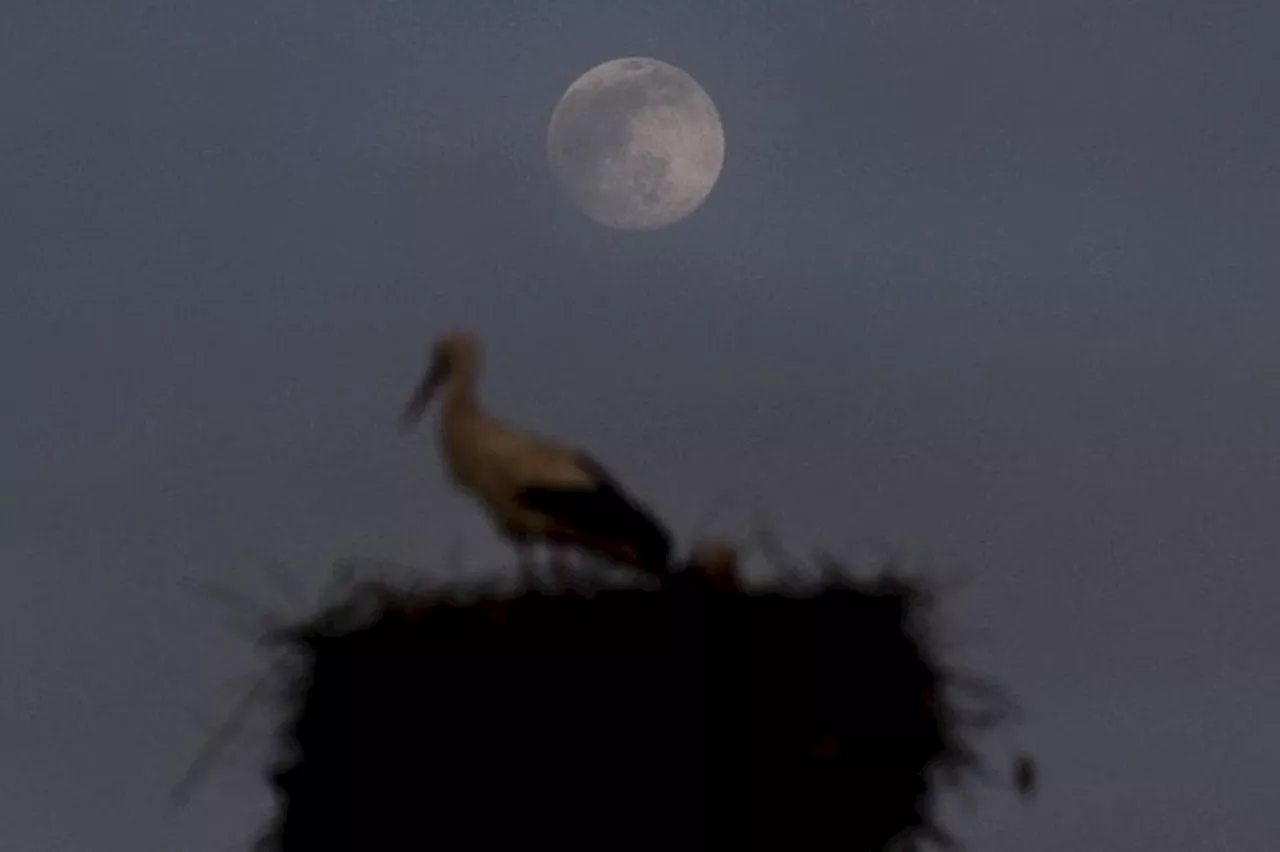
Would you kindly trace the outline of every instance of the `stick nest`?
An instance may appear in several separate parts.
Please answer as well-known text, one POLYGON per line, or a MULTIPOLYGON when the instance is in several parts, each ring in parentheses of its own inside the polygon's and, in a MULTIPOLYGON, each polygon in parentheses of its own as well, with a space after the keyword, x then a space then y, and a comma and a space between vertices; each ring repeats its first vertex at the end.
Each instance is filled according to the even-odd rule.
POLYGON ((632 587, 480 598, 466 603, 427 591, 372 583, 278 637, 301 661, 272 781, 279 801, 278 819, 263 844, 280 852, 527 849, 588 850, 875 850, 949 840, 934 817, 937 792, 980 767, 972 739, 1001 720, 1009 708, 997 690, 944 668, 930 638, 931 595, 921 583, 887 572, 861 581, 830 570, 815 590, 777 588, 753 593, 700 579, 691 571, 656 590, 632 587))

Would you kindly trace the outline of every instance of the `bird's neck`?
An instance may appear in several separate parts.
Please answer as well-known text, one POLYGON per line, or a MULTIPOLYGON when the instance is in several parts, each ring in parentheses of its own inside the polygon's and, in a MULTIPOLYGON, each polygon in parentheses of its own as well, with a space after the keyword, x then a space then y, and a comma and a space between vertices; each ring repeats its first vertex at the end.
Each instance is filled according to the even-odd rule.
POLYGON ((470 374, 462 374, 456 376, 450 384, 444 403, 445 415, 447 419, 465 418, 475 416, 480 413, 480 407, 476 390, 474 376, 470 374))

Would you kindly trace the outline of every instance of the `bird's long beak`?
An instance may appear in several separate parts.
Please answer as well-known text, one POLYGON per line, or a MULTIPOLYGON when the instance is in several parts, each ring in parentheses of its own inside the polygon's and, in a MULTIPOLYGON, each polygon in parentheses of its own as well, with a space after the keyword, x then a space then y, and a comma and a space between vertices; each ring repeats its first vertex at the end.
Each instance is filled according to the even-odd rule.
POLYGON ((402 431, 408 432, 414 429, 430 402, 435 392, 444 381, 447 375, 447 370, 442 360, 435 360, 423 377, 417 389, 406 405, 401 415, 400 426, 402 431))

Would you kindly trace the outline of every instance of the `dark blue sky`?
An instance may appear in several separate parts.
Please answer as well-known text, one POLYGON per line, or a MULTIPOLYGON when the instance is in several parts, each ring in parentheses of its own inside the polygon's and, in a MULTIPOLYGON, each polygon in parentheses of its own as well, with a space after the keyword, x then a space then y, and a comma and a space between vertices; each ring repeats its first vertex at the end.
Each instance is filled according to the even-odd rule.
POLYGON ((1273 843, 1280 704, 1276 504, 1280 501, 1280 96, 1279 11, 1255 0, 730 2, 99 2, 8 2, 0 13, 0 537, 0 847, 28 852, 228 849, 262 827, 272 803, 260 779, 267 722, 183 811, 164 797, 260 661, 183 582, 213 576, 269 598, 260 565, 274 556, 316 588, 334 558, 357 553, 436 565, 459 546, 475 572, 506 558, 474 507, 449 491, 428 445, 399 436, 394 422, 436 332, 473 326, 489 343, 485 395, 495 411, 590 448, 687 539, 697 517, 725 490, 739 497, 715 531, 741 535, 758 506, 792 547, 858 554, 860 540, 879 536, 972 569, 972 590, 952 603, 949 621, 983 638, 960 656, 1016 688, 1030 717, 1017 737, 1042 757, 1045 790, 1031 809, 1005 794, 979 796, 976 818, 956 810, 957 833, 983 851, 1264 849, 1273 843), (708 202, 679 225, 650 234, 606 231, 564 205, 544 165, 545 124, 565 87, 600 60, 647 54, 689 71, 714 99, 726 126, 726 166, 708 202))

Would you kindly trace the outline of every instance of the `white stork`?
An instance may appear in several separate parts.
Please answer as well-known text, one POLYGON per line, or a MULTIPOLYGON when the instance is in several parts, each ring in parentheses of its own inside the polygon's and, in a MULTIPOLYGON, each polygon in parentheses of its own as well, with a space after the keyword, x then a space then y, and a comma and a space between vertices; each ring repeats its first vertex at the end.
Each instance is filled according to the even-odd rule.
POLYGON ((515 545, 522 566, 528 566, 529 547, 535 540, 554 545, 571 545, 600 554, 625 565, 660 574, 667 573, 670 554, 669 535, 647 511, 635 503, 600 465, 585 454, 503 424, 487 414, 478 403, 476 385, 481 363, 481 347, 474 335, 460 331, 440 337, 432 347, 430 366, 403 411, 400 424, 406 433, 414 428, 440 386, 448 384, 437 438, 451 481, 479 500, 500 532, 515 545))

